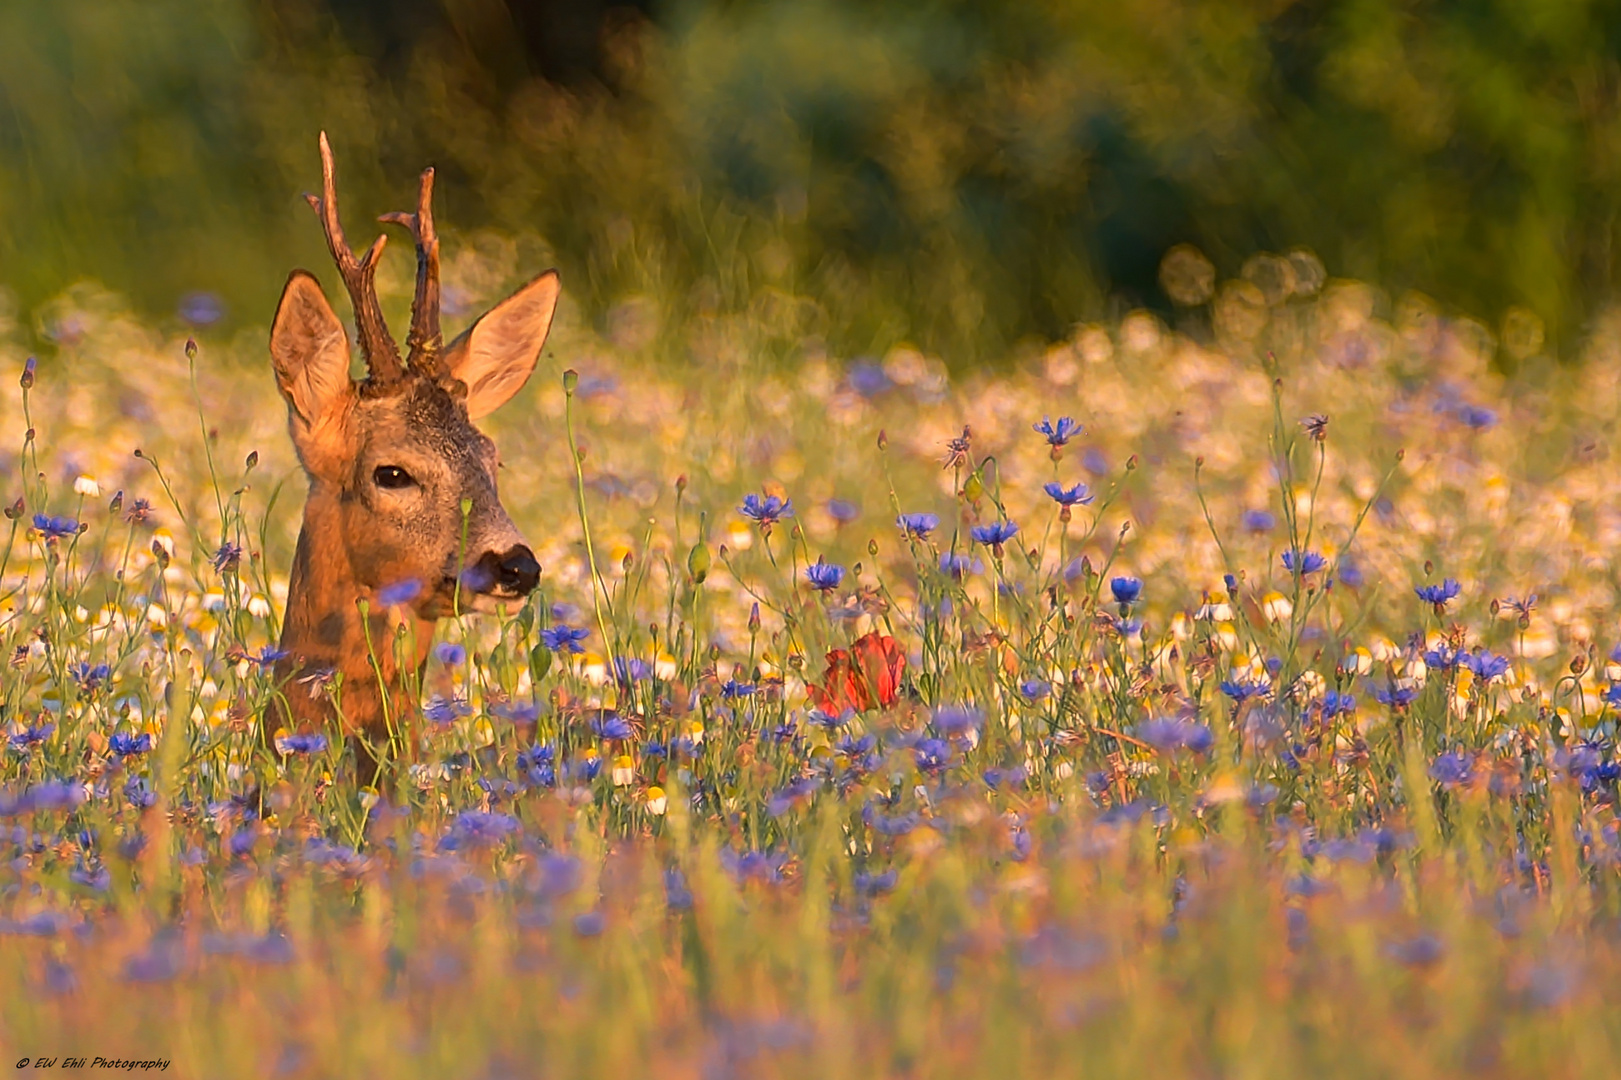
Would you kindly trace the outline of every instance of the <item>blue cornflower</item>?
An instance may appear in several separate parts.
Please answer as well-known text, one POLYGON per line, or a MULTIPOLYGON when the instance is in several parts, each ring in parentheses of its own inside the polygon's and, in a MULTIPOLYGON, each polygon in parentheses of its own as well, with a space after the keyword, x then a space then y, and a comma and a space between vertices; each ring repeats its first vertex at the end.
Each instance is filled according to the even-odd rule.
POLYGON ((517 768, 525 774, 531 783, 543 787, 555 787, 557 780, 555 768, 555 748, 548 744, 540 744, 519 752, 516 759, 517 768))
POLYGON ((790 782, 768 800, 767 807, 768 813, 773 817, 780 817, 799 804, 807 800, 819 790, 822 782, 817 777, 801 777, 790 782))
POLYGON ((1374 689, 1374 697, 1381 703, 1396 709, 1404 708, 1416 699, 1418 692, 1416 688, 1406 686, 1391 685, 1374 689))
POLYGON ((783 499, 774 495, 761 496, 751 493, 745 497, 738 511, 744 516, 754 521, 763 528, 768 528, 784 518, 794 517, 791 499, 783 499))
POLYGON ((1320 571, 1326 567, 1327 561, 1322 555, 1314 551, 1297 552, 1293 551, 1287 551, 1282 554, 1282 563, 1284 567, 1292 572, 1296 570, 1298 562, 1299 572, 1303 575, 1308 575, 1320 571))
POLYGON ((859 505, 852 501, 838 498, 830 498, 826 504, 826 510, 833 519, 841 524, 848 524, 858 519, 861 513, 859 505))
POLYGON ((471 707, 465 699, 457 697, 447 699, 436 694, 423 707, 424 716, 432 723, 438 725, 448 725, 454 723, 457 719, 471 715, 471 707))
POLYGON ((837 753, 844 756, 855 758, 864 756, 872 752, 877 746, 878 741, 875 735, 868 734, 858 738, 851 735, 845 735, 836 743, 834 748, 837 753))
POLYGON ((1445 953, 1444 943, 1433 934, 1423 933, 1411 939, 1391 943, 1386 948, 1386 953, 1394 959, 1407 966, 1419 968, 1428 967, 1438 962, 1445 953))
POLYGON ((9 811, 5 809, 6 797, 0 795, 0 816, 10 813, 19 814, 30 811, 72 809, 84 802, 86 798, 85 784, 68 780, 48 780, 25 789, 17 798, 9 811))
POLYGON ((1137 726, 1136 735, 1144 741, 1162 751, 1169 751, 1185 748, 1201 754, 1210 749, 1214 742, 1213 732, 1208 727, 1185 720, 1172 718, 1153 718, 1137 726))
POLYGON ((965 735, 970 731, 977 731, 984 717, 980 711, 970 706, 947 705, 936 708, 933 714, 933 723, 937 731, 946 736, 956 736, 965 735))
POLYGON ((1039 423, 1033 425, 1033 430, 1043 435, 1048 443, 1055 448, 1066 445, 1070 440, 1083 432, 1083 426, 1070 417, 1062 415, 1055 423, 1046 417, 1039 423))
POLYGON ((325 751, 328 744, 325 735, 317 733, 309 734, 294 734, 285 736, 278 740, 278 747, 284 753, 308 755, 318 754, 325 751))
POLYGON ((846 375, 846 380, 851 389, 864 398, 873 398, 891 389, 895 385, 880 363, 871 359, 861 359, 852 363, 846 375))
POLYGON ((1350 694, 1331 690, 1326 693, 1321 706, 1321 714, 1324 719, 1329 719, 1341 715, 1348 715, 1356 710, 1356 699, 1350 694))
POLYGON ((10 736, 10 744, 14 749, 25 750, 42 743, 49 738, 56 728, 55 724, 48 723, 37 727, 24 729, 10 736))
POLYGON ((1497 422, 1497 414, 1487 407, 1465 404, 1458 407, 1456 414, 1458 420, 1472 429, 1481 430, 1491 427, 1497 422))
POLYGON ((648 662, 640 658, 620 656, 614 658, 614 666, 616 675, 620 682, 632 683, 644 680, 652 676, 653 668, 648 662))
POLYGON ((1421 600, 1441 608, 1459 595, 1461 588, 1459 584, 1455 579, 1447 578, 1442 583, 1415 587, 1415 593, 1421 600))
POLYGON ((1110 585, 1112 594, 1116 602, 1123 605, 1136 602, 1140 597, 1144 583, 1139 579, 1127 576, 1111 578, 1110 585))
POLYGON ((451 667, 458 667, 464 664, 466 660, 466 650, 463 645, 451 642, 440 642, 435 649, 435 655, 442 664, 451 667))
POLYGON ((1509 657, 1493 654, 1483 649, 1473 654, 1465 652, 1459 654, 1458 662, 1472 672, 1485 683, 1505 675, 1510 667, 1509 657))
POLYGON ((227 541, 221 545, 211 557, 211 562, 217 572, 224 573, 236 570, 239 566, 242 554, 242 548, 238 545, 227 541))
POLYGON ((814 588, 821 591, 828 591, 838 588, 845 574, 845 567, 820 561, 806 568, 805 576, 814 588))
POLYGON ((543 765, 553 764, 555 760, 555 748, 549 744, 537 744, 518 752, 516 759, 517 767, 523 770, 527 770, 543 765))
POLYGON ((897 524, 906 538, 911 539, 927 539, 934 529, 938 527, 940 520, 934 513, 916 513, 902 514, 897 519, 897 524))
POLYGON ((739 882, 754 879, 765 881, 781 881, 781 869, 786 860, 784 855, 750 851, 738 853, 726 848, 721 854, 721 860, 725 869, 739 882))
POLYGON ((135 735, 119 732, 111 736, 108 743, 109 749, 113 754, 121 758, 147 753, 152 749, 153 742, 151 734, 145 732, 135 735))
POLYGON ((1242 524, 1245 530, 1254 533, 1266 533, 1272 531, 1276 525, 1276 517, 1266 510, 1246 510, 1242 516, 1242 524))
POLYGON ((52 516, 40 513, 33 517, 33 528, 48 540, 58 539, 76 536, 80 530, 79 522, 71 518, 60 516, 52 516))
POLYGON ((1005 543, 1019 531, 1019 526, 1011 521, 1003 521, 985 525, 975 526, 970 530, 974 540, 986 546, 999 546, 1005 543))
POLYGON ((1020 765, 1008 768, 1002 768, 994 767, 986 770, 982 775, 982 779, 989 788, 996 790, 1005 785, 1011 788, 1021 785, 1029 777, 1025 768, 1020 765))
POLYGON ((965 554, 954 554, 945 551, 940 557, 939 564, 941 571, 960 579, 964 574, 983 572, 984 566, 982 562, 965 554))
POLYGON ((498 843, 509 835, 521 830, 521 824, 516 817, 504 813, 474 810, 465 810, 460 813, 446 839, 449 843, 441 843, 441 847, 455 850, 464 844, 482 846, 498 843))
POLYGON ((256 653, 248 653, 242 658, 261 668, 268 668, 290 655, 288 651, 272 645, 266 645, 256 653))
POLYGON ((1039 701, 1049 696, 1051 692, 1051 684, 1046 681, 1032 678, 1021 681, 1019 685, 1020 692, 1028 701, 1039 701))
POLYGON ((1208 752, 1213 748, 1215 739, 1212 729, 1205 725, 1188 723, 1183 736, 1183 746, 1194 753, 1203 754, 1208 752))
POLYGON ((854 891, 863 896, 874 897, 887 893, 893 890, 898 880, 898 870, 891 869, 876 875, 864 871, 856 873, 852 882, 854 891))
POLYGON ((583 652, 580 642, 584 641, 589 635, 589 630, 582 628, 575 628, 560 624, 541 630, 541 641, 551 651, 578 654, 583 652))
POLYGON ((673 911, 689 911, 694 905, 694 897, 681 870, 677 867, 671 867, 665 871, 663 877, 665 898, 668 908, 673 911))
POLYGON ((846 708, 841 715, 835 716, 813 706, 807 713, 807 720, 811 725, 825 728, 831 732, 847 724, 855 716, 855 710, 846 708))
MULTIPOLYGON (((123 786, 123 794, 132 806, 138 809, 146 809, 156 804, 157 797, 149 782, 144 777, 131 777, 123 786)), ((138 854, 144 847, 146 841, 144 836, 137 834, 129 842, 134 854, 138 854)))
POLYGON ((106 664, 100 664, 93 666, 81 661, 69 667, 69 672, 82 690, 86 692, 92 692, 99 688, 110 676, 111 672, 110 666, 106 664))
POLYGON ((1094 496, 1090 493, 1087 485, 1080 481, 1066 490, 1058 481, 1049 481, 1044 486, 1043 490, 1058 504, 1065 507, 1071 507, 1077 505, 1090 505, 1094 500, 1094 496))
POLYGON ((492 705, 489 710, 491 714, 519 725, 534 724, 538 719, 540 711, 538 706, 532 703, 512 702, 505 702, 492 705))
POLYGON ((377 595, 377 601, 381 606, 391 608, 409 604, 422 593, 422 582, 415 578, 408 578, 381 588, 377 595))
POLYGON ((744 683, 732 678, 722 685, 721 690, 722 697, 726 699, 736 699, 754 695, 758 689, 754 683, 744 683))
POLYGON ((630 738, 632 734, 632 727, 628 721, 616 713, 606 713, 591 720, 590 724, 591 730, 601 738, 611 740, 621 740, 630 738))
POLYGON ((905 836, 917 828, 922 822, 921 816, 915 811, 902 814, 886 815, 875 810, 873 804, 869 802, 862 810, 862 821, 875 832, 885 836, 905 836))
POLYGON ((1453 752, 1440 755, 1432 764, 1427 772, 1430 777, 1440 783, 1443 788, 1450 788, 1467 783, 1471 776, 1473 765, 1472 758, 1467 755, 1453 752))
POLYGON ((952 753, 951 745, 944 740, 936 738, 921 739, 913 748, 915 760, 918 767, 925 771, 937 771, 944 768, 949 763, 952 753))
POLYGON ((1467 651, 1455 650, 1442 641, 1436 648, 1424 651, 1422 657, 1427 667, 1439 670, 1449 670, 1457 666, 1463 658, 1467 656, 1467 651))
POLYGON ((1269 692, 1270 688, 1266 682, 1236 677, 1222 681, 1220 685, 1221 691, 1233 699, 1235 703, 1240 704, 1249 699, 1263 697, 1269 692))
POLYGON ((1551 763, 1571 777, 1579 777, 1600 766, 1603 759, 1603 743, 1592 741, 1587 741, 1556 750, 1551 763))

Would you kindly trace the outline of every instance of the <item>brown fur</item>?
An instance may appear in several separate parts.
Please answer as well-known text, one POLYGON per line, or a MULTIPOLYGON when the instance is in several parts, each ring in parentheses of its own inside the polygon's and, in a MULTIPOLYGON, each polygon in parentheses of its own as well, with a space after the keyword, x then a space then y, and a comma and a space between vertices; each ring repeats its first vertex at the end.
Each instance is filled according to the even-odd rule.
MULTIPOLYGON (((432 172, 425 174, 419 214, 391 216, 419 231, 418 309, 413 316, 413 351, 409 367, 395 355, 382 362, 371 352, 393 347, 385 331, 371 334, 367 358, 374 375, 359 383, 350 379, 348 338, 313 276, 299 270, 289 278, 273 324, 270 349, 276 378, 289 410, 289 430, 310 485, 292 570, 276 677, 281 690, 267 724, 268 731, 321 729, 335 719, 329 673, 342 673, 338 702, 345 734, 364 733, 376 744, 386 741, 389 716, 410 747, 417 702, 409 700, 393 642, 402 626, 415 651, 403 661, 422 672, 437 620, 457 610, 490 610, 500 601, 522 602, 539 568, 498 499, 495 445, 471 423, 506 402, 528 380, 549 328, 558 292, 556 273, 542 274, 495 307, 448 347, 437 343, 437 244, 429 214, 432 172), (419 587, 408 602, 385 606, 384 592, 407 581, 419 587), (420 309, 425 302, 436 305, 431 320, 420 309)), ((341 269, 347 246, 329 231, 337 219, 330 156, 322 136, 327 194, 319 206, 341 269)), ((356 307, 375 308, 375 296, 360 296, 356 307)), ((375 769, 361 756, 364 781, 375 769)))

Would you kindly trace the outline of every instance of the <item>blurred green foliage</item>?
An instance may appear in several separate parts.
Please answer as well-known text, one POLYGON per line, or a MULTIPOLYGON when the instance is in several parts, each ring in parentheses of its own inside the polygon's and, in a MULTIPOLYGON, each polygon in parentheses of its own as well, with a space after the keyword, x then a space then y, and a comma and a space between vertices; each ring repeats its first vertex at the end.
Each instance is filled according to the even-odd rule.
POLYGON ((631 295, 653 301, 670 326, 696 311, 749 310, 784 350, 811 333, 850 353, 910 338, 960 364, 1137 304, 1168 307, 1156 270, 1172 244, 1193 242, 1229 275, 1256 251, 1312 247, 1333 273, 1423 292, 1494 322, 1512 304, 1535 310, 1565 352, 1614 292, 1621 163, 1621 5, 1571 0, 1505 0, 1467 4, 1389 0, 1207 0, 1203 2, 763 0, 656 5, 650 17, 598 7, 497 0, 74 0, 13 0, 0 9, 0 277, 28 308, 79 277, 95 277, 160 311, 194 289, 224 296, 231 326, 262 324, 290 267, 326 265, 319 234, 296 196, 316 181, 315 132, 328 128, 337 149, 352 231, 369 215, 404 205, 423 162, 441 168, 441 216, 449 229, 541 238, 563 268, 571 295, 595 319, 631 295), (560 60, 554 45, 585 42, 560 60))

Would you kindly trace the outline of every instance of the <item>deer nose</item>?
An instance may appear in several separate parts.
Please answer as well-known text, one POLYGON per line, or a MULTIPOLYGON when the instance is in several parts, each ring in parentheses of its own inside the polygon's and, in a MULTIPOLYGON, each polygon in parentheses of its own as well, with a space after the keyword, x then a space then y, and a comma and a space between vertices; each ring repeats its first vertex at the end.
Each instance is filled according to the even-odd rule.
POLYGON ((538 582, 540 567, 532 551, 526 545, 520 544, 510 549, 502 556, 498 565, 498 582, 502 590, 519 595, 526 595, 534 589, 538 582))

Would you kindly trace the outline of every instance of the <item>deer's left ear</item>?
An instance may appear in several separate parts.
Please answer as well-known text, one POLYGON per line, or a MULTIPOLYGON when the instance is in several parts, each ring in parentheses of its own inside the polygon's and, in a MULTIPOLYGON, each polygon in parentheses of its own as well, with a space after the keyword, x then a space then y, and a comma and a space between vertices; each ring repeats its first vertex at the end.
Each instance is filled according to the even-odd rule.
POLYGON ((466 402, 469 418, 476 419, 488 414, 507 402, 523 386, 533 371, 550 329, 560 289, 557 271, 547 271, 492 308, 446 348, 445 363, 451 375, 463 382, 468 390, 466 402))

